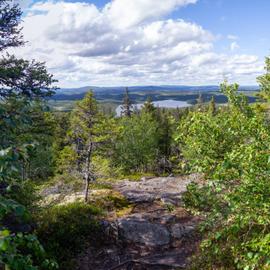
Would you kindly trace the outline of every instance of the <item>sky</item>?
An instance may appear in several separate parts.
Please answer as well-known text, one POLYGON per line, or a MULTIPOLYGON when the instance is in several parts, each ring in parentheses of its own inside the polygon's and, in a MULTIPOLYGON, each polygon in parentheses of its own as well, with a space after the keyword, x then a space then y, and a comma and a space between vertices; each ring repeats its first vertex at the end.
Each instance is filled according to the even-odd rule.
POLYGON ((20 4, 24 12, 22 25, 25 39, 28 43, 22 48, 16 49, 12 52, 21 57, 45 61, 50 72, 59 80, 58 85, 62 87, 79 87, 88 85, 103 86, 159 85, 209 85, 218 84, 225 79, 244 85, 256 85, 256 77, 264 72, 264 57, 270 54, 270 22, 269 18, 270 0, 113 0, 109 1, 101 0, 42 0, 15 0, 20 4))

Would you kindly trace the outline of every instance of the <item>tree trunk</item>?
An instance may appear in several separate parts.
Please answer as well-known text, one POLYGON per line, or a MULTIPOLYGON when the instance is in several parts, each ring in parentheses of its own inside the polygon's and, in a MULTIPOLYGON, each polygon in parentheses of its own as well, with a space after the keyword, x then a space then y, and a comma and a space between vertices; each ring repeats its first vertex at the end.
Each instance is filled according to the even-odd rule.
POLYGON ((85 180, 85 193, 84 191, 85 195, 84 193, 84 199, 87 204, 88 200, 88 196, 89 190, 89 185, 90 183, 89 178, 85 180))
POLYGON ((86 165, 85 174, 84 179, 85 177, 85 202, 89 201, 88 200, 88 196, 90 180, 94 177, 91 177, 90 162, 91 164, 91 156, 93 147, 93 143, 91 142, 88 147, 87 152, 86 165))

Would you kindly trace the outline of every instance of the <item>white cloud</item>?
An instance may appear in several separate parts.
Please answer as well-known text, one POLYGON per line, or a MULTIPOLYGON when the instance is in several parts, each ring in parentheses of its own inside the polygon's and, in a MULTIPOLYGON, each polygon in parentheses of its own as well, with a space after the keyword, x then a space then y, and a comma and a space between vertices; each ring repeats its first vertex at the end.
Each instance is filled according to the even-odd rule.
MULTIPOLYGON (((67 87, 89 85, 174 84, 202 84, 217 83, 224 79, 224 74, 229 78, 239 82, 252 83, 258 73, 262 71, 263 65, 256 56, 244 55, 228 55, 215 53, 214 48, 215 36, 211 33, 197 24, 178 19, 166 19, 167 15, 174 10, 189 4, 194 4, 197 0, 114 0, 101 9, 92 4, 79 2, 69 3, 62 1, 45 1, 34 4, 26 12, 23 25, 25 39, 29 41, 24 48, 20 48, 16 53, 29 59, 34 58, 47 62, 50 71, 54 73, 60 85, 67 87)), ((231 47, 232 51, 237 49, 238 44, 233 41, 231 47)), ((228 36, 229 40, 235 40, 232 36, 228 36)))
POLYGON ((134 1, 128 0, 114 0, 106 5, 103 11, 104 15, 111 21, 113 26, 121 29, 137 25, 145 21, 158 18, 162 16, 166 15, 175 9, 189 4, 193 4, 197 2, 197 0, 144 0, 138 0, 134 1))
POLYGON ((234 51, 240 48, 240 47, 237 42, 234 41, 234 43, 233 41, 230 45, 230 50, 233 51, 234 51))
POLYGON ((228 37, 227 38, 230 40, 238 40, 239 38, 239 37, 235 35, 230 34, 226 36, 228 37))

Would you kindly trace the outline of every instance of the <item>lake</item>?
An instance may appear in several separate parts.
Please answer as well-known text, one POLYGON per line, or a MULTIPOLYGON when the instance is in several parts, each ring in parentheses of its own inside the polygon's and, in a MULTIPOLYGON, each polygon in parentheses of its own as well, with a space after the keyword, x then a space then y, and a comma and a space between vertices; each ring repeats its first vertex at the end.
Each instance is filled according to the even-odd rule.
MULTIPOLYGON (((152 102, 155 107, 166 108, 180 108, 187 107, 191 106, 191 105, 184 101, 168 100, 163 100, 161 101, 154 101, 152 102)), ((132 106, 136 109, 140 110, 143 105, 143 103, 138 103, 140 104, 132 104, 132 106)), ((121 106, 123 105, 119 105, 116 109, 116 114, 117 116, 121 116, 121 106)))

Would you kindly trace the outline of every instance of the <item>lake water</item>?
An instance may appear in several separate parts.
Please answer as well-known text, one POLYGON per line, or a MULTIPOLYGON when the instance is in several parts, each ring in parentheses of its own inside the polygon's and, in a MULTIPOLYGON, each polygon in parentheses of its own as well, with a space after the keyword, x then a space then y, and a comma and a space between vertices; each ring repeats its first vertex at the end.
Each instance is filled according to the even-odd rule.
MULTIPOLYGON (((184 101, 168 100, 164 100, 162 101, 156 101, 152 102, 155 107, 166 108, 180 108, 187 107, 191 106, 191 105, 184 101)), ((133 107, 139 110, 140 110, 143 105, 143 103, 138 103, 140 104, 132 104, 133 107)), ((121 116, 121 106, 123 105, 119 105, 116 109, 116 114, 117 116, 121 116)))

